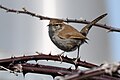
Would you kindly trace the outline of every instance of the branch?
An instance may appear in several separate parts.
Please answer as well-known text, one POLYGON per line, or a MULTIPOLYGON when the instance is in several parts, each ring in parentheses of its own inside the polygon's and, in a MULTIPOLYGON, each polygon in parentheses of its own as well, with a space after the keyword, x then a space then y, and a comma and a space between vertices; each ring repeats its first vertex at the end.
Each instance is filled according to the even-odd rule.
MULTIPOLYGON (((57 61, 61 61, 60 57, 57 55, 53 55, 49 54, 49 55, 44 54, 41 54, 37 55, 30 55, 28 56, 14 57, 4 59, 0 59, 0 65, 5 66, 6 66, 6 63, 9 67, 9 64, 13 63, 11 64, 18 63, 26 63, 27 61, 34 60, 36 61, 41 60, 48 60, 46 61, 50 60, 57 61)), ((81 66, 87 68, 92 68, 97 67, 99 66, 91 63, 89 63, 85 61, 78 60, 77 64, 74 66, 81 66)), ((75 59, 68 58, 67 56, 63 57, 65 56, 62 56, 63 62, 69 63, 74 65, 75 64, 74 61, 75 59)))
MULTIPOLYGON (((18 13, 25 14, 30 15, 30 16, 39 18, 41 20, 47 20, 54 19, 56 18, 52 18, 43 16, 40 15, 29 11, 24 8, 21 8, 24 10, 20 10, 10 9, 1 5, 0 4, 0 8, 6 11, 6 12, 10 12, 20 14, 18 13)), ((120 32, 120 28, 117 28, 109 26, 105 24, 96 23, 95 26, 109 30, 109 31, 120 32)), ((91 22, 89 21, 83 20, 79 19, 81 20, 73 19, 69 19, 67 18, 63 21, 69 23, 71 23, 69 22, 76 23, 88 24, 91 22)), ((61 19, 59 20, 64 20, 62 19, 61 19)), ((57 17, 56 19, 58 19, 57 17)))
POLYGON ((45 74, 53 76, 53 77, 58 76, 64 76, 68 74, 72 74, 78 72, 78 70, 74 70, 70 68, 54 67, 56 66, 54 66, 42 65, 37 63, 37 64, 24 63, 22 64, 14 64, 8 67, 6 66, 4 66, 14 71, 20 72, 24 74, 25 75, 27 73, 32 73, 45 74), (20 67, 21 65, 21 69, 20 67))
MULTIPOLYGON (((20 72, 24 74, 25 75, 27 73, 33 73, 46 74, 50 75, 54 77, 57 76, 61 76, 65 77, 66 80, 79 80, 84 79, 82 80, 87 79, 96 80, 100 79, 98 80, 114 80, 114 78, 116 79, 120 78, 120 77, 116 77, 109 75, 107 75, 104 73, 111 74, 114 72, 115 72, 120 69, 120 63, 118 64, 113 64, 115 65, 109 64, 104 64, 100 66, 97 66, 97 65, 82 61, 79 61, 78 59, 78 64, 76 65, 82 66, 90 69, 88 70, 83 70, 83 71, 79 69, 80 70, 76 69, 76 70, 69 68, 55 67, 53 66, 43 65, 36 63, 38 64, 33 64, 27 63, 27 61, 34 60, 46 60, 61 61, 59 56, 58 55, 54 55, 54 56, 50 54, 48 55, 42 54, 37 55, 24 56, 18 57, 13 57, 5 59, 1 59, 0 61, 0 65, 4 67, 3 69, 6 68, 5 70, 8 69, 12 70, 13 73, 20 72)), ((65 57, 62 56, 63 60, 63 62, 70 63, 70 64, 74 64, 74 59, 68 58, 67 56, 65 57)), ((119 73, 116 73, 115 76, 120 76, 120 75, 117 74, 119 73)))
POLYGON ((29 73, 33 73, 44 74, 51 75, 53 78, 58 76, 62 76, 64 79, 65 80, 107 80, 105 79, 110 80, 119 80, 120 78, 120 77, 116 77, 109 75, 105 74, 106 68, 101 68, 103 67, 98 68, 94 69, 96 68, 89 70, 83 70, 85 71, 80 70, 76 70, 69 68, 56 67, 52 66, 37 64, 24 63, 22 64, 16 64, 9 66, 10 67, 4 66, 12 70, 14 71, 12 72, 18 72, 23 73, 24 77, 25 75, 25 74, 29 73))
MULTIPOLYGON (((89 78, 96 76, 108 74, 111 76, 109 77, 108 78, 107 76, 107 80, 109 80, 109 79, 112 80, 119 80, 120 78, 120 74, 118 72, 120 69, 120 63, 117 63, 111 64, 106 63, 104 64, 99 67, 95 69, 88 70, 83 72, 79 72, 68 76, 64 78, 66 79, 64 80, 79 80, 89 78), (114 76, 116 75, 113 75, 113 73, 117 73, 118 75, 117 76, 119 75, 119 77, 114 76)), ((104 80, 106 80, 106 79, 101 79, 104 80)), ((100 79, 99 77, 100 80, 102 80, 100 79)), ((98 80, 98 79, 97 79, 97 80, 98 80)))
MULTIPOLYGON (((27 61, 34 60, 37 62, 39 60, 46 60, 61 61, 60 56, 56 55, 50 55, 52 54, 47 55, 43 54, 38 54, 40 55, 32 55, 28 56, 14 57, 4 59, 0 59, 0 66, 2 69, 7 70, 14 73, 15 71, 20 72, 24 74, 25 75, 27 73, 36 73, 52 75, 53 77, 57 76, 61 76, 66 80, 83 80, 87 79, 92 80, 118 80, 120 79, 120 75, 118 71, 119 69, 120 71, 120 63, 116 64, 104 64, 101 66, 99 66, 95 64, 89 63, 85 61, 78 60, 77 64, 74 63, 74 60, 76 59, 68 58, 66 55, 65 57, 63 56, 61 57, 63 61, 64 62, 75 65, 75 67, 81 66, 85 68, 90 68, 87 70, 83 70, 85 71, 80 70, 76 70, 69 68, 56 67, 52 66, 36 64, 31 64, 27 63, 27 61)), ((29 11, 24 8, 21 8, 24 10, 20 10, 10 9, 1 5, 0 4, 0 8, 6 11, 6 12, 10 12, 20 14, 25 14, 29 15, 33 17, 39 18, 41 20, 47 20, 54 19, 56 18, 52 18, 43 16, 40 15, 29 11)), ((95 26, 100 27, 106 29, 110 31, 120 32, 120 28, 116 28, 109 26, 105 24, 96 23, 95 26)), ((91 22, 89 21, 83 20, 71 19, 66 18, 64 21, 64 22, 71 23, 69 22, 76 23, 88 24, 91 22)), ((64 19, 59 19, 62 20, 64 19)))

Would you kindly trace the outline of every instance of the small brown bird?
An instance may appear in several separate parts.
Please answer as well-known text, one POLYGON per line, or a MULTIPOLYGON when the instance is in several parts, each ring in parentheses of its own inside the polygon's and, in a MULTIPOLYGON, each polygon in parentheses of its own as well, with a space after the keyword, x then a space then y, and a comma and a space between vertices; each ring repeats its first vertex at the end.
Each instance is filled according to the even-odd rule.
POLYGON ((100 20, 107 15, 107 14, 108 13, 104 14, 98 17, 92 21, 84 27, 82 28, 80 32, 74 28, 70 25, 69 25, 62 20, 56 19, 51 19, 48 26, 49 26, 49 36, 51 40, 57 47, 65 52, 68 52, 73 51, 77 49, 78 49, 77 58, 78 60, 79 56, 79 48, 82 44, 86 42, 87 43, 88 38, 86 37, 88 33, 92 26, 100 20))

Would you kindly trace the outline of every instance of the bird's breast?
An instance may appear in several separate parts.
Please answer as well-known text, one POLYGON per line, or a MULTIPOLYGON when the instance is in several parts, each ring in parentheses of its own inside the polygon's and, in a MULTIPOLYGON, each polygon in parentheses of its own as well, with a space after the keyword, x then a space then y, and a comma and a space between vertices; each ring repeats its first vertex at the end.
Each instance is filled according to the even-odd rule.
POLYGON ((62 39, 57 36, 58 35, 53 35, 55 36, 51 36, 53 37, 51 38, 53 43, 60 49, 64 51, 68 52, 76 50, 81 43, 81 40, 69 39, 62 39))

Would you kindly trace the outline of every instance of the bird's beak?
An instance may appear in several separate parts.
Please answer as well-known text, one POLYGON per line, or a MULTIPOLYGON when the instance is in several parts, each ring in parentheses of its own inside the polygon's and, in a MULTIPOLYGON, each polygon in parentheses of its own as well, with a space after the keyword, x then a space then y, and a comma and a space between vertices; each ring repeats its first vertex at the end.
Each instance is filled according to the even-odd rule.
POLYGON ((46 25, 49 26, 50 26, 50 24, 46 25))
POLYGON ((47 27, 48 27, 52 24, 48 24, 47 27))

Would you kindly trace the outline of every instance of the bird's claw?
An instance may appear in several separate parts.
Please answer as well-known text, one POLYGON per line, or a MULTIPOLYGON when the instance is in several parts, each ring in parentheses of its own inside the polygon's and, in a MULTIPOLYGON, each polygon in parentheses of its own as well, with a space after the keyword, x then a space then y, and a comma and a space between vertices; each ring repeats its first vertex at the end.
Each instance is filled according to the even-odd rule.
POLYGON ((64 53, 63 51, 60 55, 59 53, 58 55, 60 59, 60 63, 61 61, 60 65, 63 61, 62 57, 64 53))
POLYGON ((80 59, 80 57, 79 57, 75 59, 74 64, 77 65, 77 64, 80 59))

